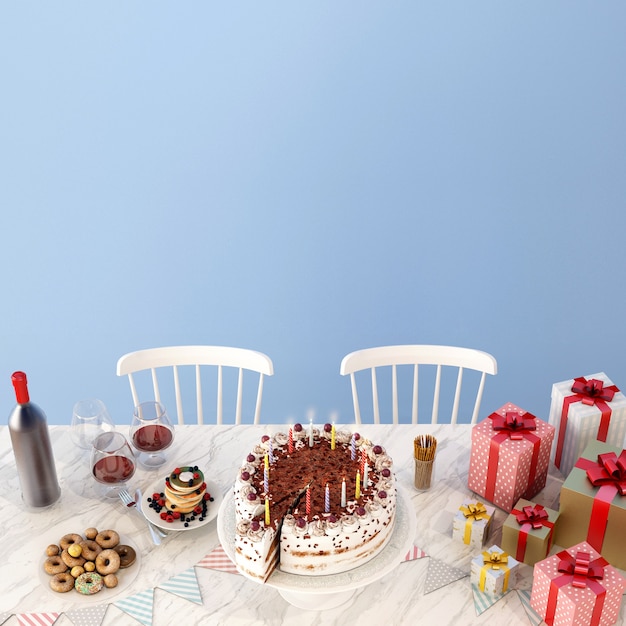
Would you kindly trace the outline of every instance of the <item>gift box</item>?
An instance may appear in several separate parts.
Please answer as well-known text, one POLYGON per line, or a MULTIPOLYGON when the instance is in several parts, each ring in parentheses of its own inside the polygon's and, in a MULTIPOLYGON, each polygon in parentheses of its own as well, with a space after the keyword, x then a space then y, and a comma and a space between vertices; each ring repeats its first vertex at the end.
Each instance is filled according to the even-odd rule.
POLYGON ((550 412, 548 422, 557 428, 552 455, 555 466, 567 477, 589 441, 598 440, 614 446, 623 447, 626 431, 626 397, 603 372, 586 377, 581 377, 558 383, 553 385, 550 412))
POLYGON ((502 547, 506 552, 515 556, 516 560, 532 565, 548 556, 554 539, 554 528, 560 513, 524 499, 520 499, 507 518, 502 528, 502 547))
POLYGON ((531 606, 544 620, 550 626, 572 626, 576 625, 595 626, 607 626, 613 624, 618 620, 622 595, 626 586, 626 581, 616 569, 610 565, 587 542, 581 542, 568 549, 551 556, 535 564, 530 602, 531 606))
POLYGON ((488 551, 484 551, 479 555, 473 558, 471 562, 470 575, 470 579, 473 584, 477 585, 480 591, 493 595, 500 595, 514 587, 517 581, 518 566, 519 562, 497 546, 493 545, 488 551))
POLYGON ((626 527, 626 451, 597 441, 592 441, 587 446, 562 486, 560 494, 560 516, 554 542, 561 546, 569 546, 585 540, 615 567, 626 570, 626 546, 624 531, 626 527))
POLYGON ((555 430, 553 426, 509 402, 472 428, 472 437, 468 485, 470 489, 498 507, 510 512, 515 504, 520 498, 531 499, 545 486, 550 456, 555 430))
POLYGON ((473 500, 465 500, 457 512, 453 520, 453 538, 459 539, 466 544, 476 548, 481 549, 490 532, 495 508, 473 500))

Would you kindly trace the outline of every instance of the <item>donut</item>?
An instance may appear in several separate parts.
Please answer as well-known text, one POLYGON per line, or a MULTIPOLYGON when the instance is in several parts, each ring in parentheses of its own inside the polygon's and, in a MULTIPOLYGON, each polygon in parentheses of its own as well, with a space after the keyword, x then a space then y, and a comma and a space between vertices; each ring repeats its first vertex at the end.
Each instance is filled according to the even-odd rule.
POLYGON ((98 573, 92 572, 82 574, 75 580, 74 587, 80 593, 86 595, 91 595, 100 591, 103 586, 103 579, 98 573))
POLYGON ((62 550, 66 550, 71 544, 75 543, 79 543, 84 540, 82 536, 75 533, 71 533, 64 535, 61 539, 59 543, 62 550))
POLYGON ((118 579, 116 575, 114 574, 109 574, 103 577, 104 586, 108 588, 112 588, 116 587, 118 583, 118 579))
POLYGON ((59 555, 60 551, 60 550, 59 546, 52 544, 46 548, 46 554, 48 557, 55 556, 59 555))
POLYGON ((105 530, 98 533, 95 539, 96 543, 104 549, 110 549, 114 547, 119 544, 120 539, 118 533, 114 530, 105 530))
POLYGON ((122 544, 118 544, 114 549, 120 557, 120 570, 131 566, 135 562, 136 558, 136 553, 134 549, 130 546, 122 544))
POLYGON ((61 558, 60 556, 56 555, 47 558, 44 562, 44 569, 47 574, 51 575, 55 575, 59 574, 64 573, 68 570, 68 567, 61 558))
POLYGON ((80 543, 80 545, 82 548, 82 555, 86 560, 90 561, 94 561, 99 553, 102 551, 102 547, 97 543, 93 540, 85 540, 80 543))
POLYGON ((69 553, 67 549, 64 549, 61 554, 61 558, 67 567, 71 568, 75 566, 81 566, 85 563, 86 559, 82 556, 76 557, 72 557, 69 553))
POLYGON ((95 540, 95 539, 98 534, 98 530, 94 527, 90 527, 84 531, 85 538, 88 540, 95 540))
POLYGON ((103 576, 116 573, 120 567, 120 555, 112 549, 105 549, 97 555, 95 563, 97 572, 103 576))
POLYGON ((75 582, 73 577, 69 573, 65 572, 55 574, 50 580, 50 586, 53 591, 61 593, 65 593, 71 591, 74 587, 75 582))

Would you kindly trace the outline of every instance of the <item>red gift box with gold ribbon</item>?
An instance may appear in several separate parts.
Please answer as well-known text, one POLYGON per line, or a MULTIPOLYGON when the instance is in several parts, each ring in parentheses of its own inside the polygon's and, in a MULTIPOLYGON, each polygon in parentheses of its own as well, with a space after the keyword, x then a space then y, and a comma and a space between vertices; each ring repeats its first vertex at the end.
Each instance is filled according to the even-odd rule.
POLYGON ((582 542, 536 563, 533 569, 533 581, 530 602, 531 606, 544 620, 550 626, 572 626, 576 624, 584 624, 588 626, 610 626, 618 621, 623 592, 626 588, 626 582, 620 573, 586 542, 582 542))
POLYGON ((515 405, 508 403, 477 424, 472 429, 472 440, 468 481, 468 487, 473 491, 509 513, 520 498, 530 499, 545 487, 551 448, 555 431, 553 426, 520 408, 515 405))
POLYGON ((560 513, 559 524, 556 530, 555 541, 558 545, 572 545, 581 541, 586 541, 614 566, 626 570, 625 530, 626 526, 626 450, 593 440, 587 446, 562 486, 560 496, 560 513))
POLYGON ((622 446, 626 433, 626 397, 604 372, 591 375, 579 377, 553 385, 550 411, 548 420, 556 429, 552 456, 555 466, 566 476, 568 475, 587 444, 594 439, 616 446, 622 446))

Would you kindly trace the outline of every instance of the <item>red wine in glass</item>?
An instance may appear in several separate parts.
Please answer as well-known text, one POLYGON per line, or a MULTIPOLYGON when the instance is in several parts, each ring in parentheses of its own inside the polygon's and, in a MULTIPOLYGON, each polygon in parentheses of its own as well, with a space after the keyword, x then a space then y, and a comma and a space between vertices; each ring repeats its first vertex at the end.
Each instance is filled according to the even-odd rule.
POLYGON ((174 437, 174 429, 165 408, 159 401, 148 401, 136 406, 134 412, 130 430, 132 443, 138 452, 137 460, 140 465, 147 469, 157 469, 167 461, 163 451, 172 444, 174 437))
POLYGON ((103 495, 107 497, 116 497, 125 486, 126 481, 130 479, 135 473, 135 458, 129 443, 121 433, 114 431, 100 434, 94 441, 91 454, 91 470, 96 481, 105 487, 103 495))
POLYGON ((135 468, 134 463, 129 459, 123 456, 108 456, 97 460, 93 468, 93 475, 99 483, 114 484, 126 482, 134 474, 135 468))

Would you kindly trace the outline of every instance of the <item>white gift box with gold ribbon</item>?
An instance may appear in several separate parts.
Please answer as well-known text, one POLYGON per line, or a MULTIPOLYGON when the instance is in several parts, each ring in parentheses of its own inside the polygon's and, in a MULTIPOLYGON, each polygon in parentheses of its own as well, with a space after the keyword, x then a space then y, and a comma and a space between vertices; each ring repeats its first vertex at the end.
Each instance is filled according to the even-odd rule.
POLYGON ((472 559, 471 565, 470 576, 471 582, 478 587, 480 591, 494 595, 500 595, 515 587, 517 580, 518 568, 519 562, 512 557, 497 546, 493 545, 488 549, 472 559))
POLYGON ((459 539, 464 543, 474 548, 482 549, 484 543, 488 537, 490 532, 495 508, 477 500, 466 499, 460 507, 453 520, 453 531, 452 535, 454 539, 459 539))

